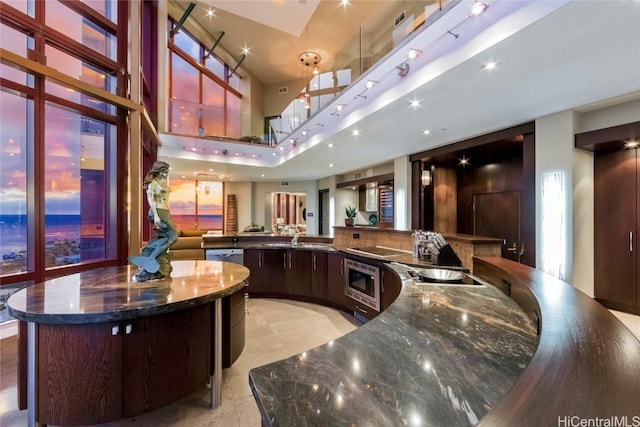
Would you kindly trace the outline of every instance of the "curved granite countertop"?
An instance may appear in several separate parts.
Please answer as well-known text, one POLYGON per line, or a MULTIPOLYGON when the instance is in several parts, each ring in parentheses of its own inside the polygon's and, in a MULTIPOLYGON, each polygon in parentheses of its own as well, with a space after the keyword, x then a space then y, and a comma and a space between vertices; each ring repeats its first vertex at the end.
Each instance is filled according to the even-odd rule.
POLYGON ((628 329, 601 305, 568 284, 529 267, 499 258, 473 258, 480 266, 479 275, 492 283, 482 287, 435 285, 418 285, 400 272, 404 284, 396 301, 377 318, 339 339, 303 353, 250 371, 249 382, 263 418, 263 425, 364 426, 520 426, 563 425, 590 420, 610 421, 614 417, 627 423, 640 423, 640 343, 628 329), (510 288, 511 299, 493 285, 510 288))
MULTIPOLYGON (((284 360, 251 370, 249 376, 250 385, 262 414, 264 425, 277 426, 300 425, 329 426, 405 426, 409 425, 460 426, 474 425, 504 396, 524 370, 535 351, 538 340, 532 323, 516 303, 489 284, 475 286, 415 284, 405 272, 399 272, 404 282, 398 299, 377 318, 335 341, 284 360)), ((399 266, 389 266, 400 271, 399 266)))
POLYGON ((151 282, 136 282, 131 279, 138 266, 104 267, 49 280, 28 287, 12 295, 8 300, 9 312, 15 318, 23 321, 50 324, 76 324, 126 320, 181 310, 190 307, 208 303, 231 294, 243 288, 249 276, 249 270, 244 266, 227 262, 198 260, 200 261, 172 261, 173 271, 170 278, 151 282))

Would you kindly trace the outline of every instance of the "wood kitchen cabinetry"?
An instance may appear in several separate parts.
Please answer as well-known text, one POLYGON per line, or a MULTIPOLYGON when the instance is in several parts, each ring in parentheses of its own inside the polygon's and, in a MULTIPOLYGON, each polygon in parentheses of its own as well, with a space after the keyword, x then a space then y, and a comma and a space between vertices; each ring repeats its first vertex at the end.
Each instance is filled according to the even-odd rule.
POLYGON ((595 159, 595 298, 611 308, 640 313, 640 257, 638 253, 638 233, 640 229, 640 161, 637 148, 609 152, 596 152, 595 159))
MULTIPOLYGON (((301 248, 246 248, 244 258, 245 266, 250 269, 249 292, 254 296, 290 298, 328 305, 338 309, 360 314, 369 319, 375 318, 380 312, 345 296, 344 253, 309 250, 301 248)), ((364 262, 377 266, 380 270, 380 311, 387 309, 395 300, 400 292, 402 284, 399 276, 379 261, 368 259, 364 262)))
POLYGON ((329 270, 328 253, 319 251, 311 251, 311 289, 310 296, 316 299, 325 300, 329 300, 329 270))
POLYGON ((290 249, 285 251, 285 275, 286 284, 289 295, 293 295, 306 297, 312 295, 312 286, 311 282, 312 278, 312 252, 305 250, 290 249))
POLYGON ((344 255, 339 252, 328 253, 328 300, 335 306, 341 308, 345 307, 345 294, 344 261, 344 255))
POLYGON ((248 281, 248 291, 251 293, 264 291, 264 288, 262 278, 263 254, 264 250, 255 248, 246 248, 244 251, 244 266, 250 270, 250 275, 248 281))
POLYGON ((38 421, 43 424, 64 425, 78 425, 102 423, 135 416, 165 405, 189 394, 204 386, 209 379, 210 305, 202 305, 191 309, 121 322, 71 325, 38 324, 38 421))

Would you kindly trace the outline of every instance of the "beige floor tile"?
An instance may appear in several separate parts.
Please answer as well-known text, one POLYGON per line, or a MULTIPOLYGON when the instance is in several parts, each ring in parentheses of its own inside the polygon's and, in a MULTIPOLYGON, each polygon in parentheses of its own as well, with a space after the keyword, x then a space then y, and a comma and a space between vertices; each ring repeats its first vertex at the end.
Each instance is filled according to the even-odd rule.
MULTIPOLYGON (((261 427, 260 415, 248 383, 248 370, 267 364, 320 345, 341 336, 357 327, 358 323, 348 315, 332 309, 313 304, 284 300, 251 298, 247 301, 246 332, 246 341, 244 350, 233 366, 223 371, 222 404, 217 410, 210 410, 210 389, 203 389, 177 402, 136 418, 100 425, 104 427, 261 427)), ((0 339, 0 352, 2 356, 0 366, 0 427, 21 427, 26 425, 27 411, 18 411, 16 397, 16 337, 0 339)))

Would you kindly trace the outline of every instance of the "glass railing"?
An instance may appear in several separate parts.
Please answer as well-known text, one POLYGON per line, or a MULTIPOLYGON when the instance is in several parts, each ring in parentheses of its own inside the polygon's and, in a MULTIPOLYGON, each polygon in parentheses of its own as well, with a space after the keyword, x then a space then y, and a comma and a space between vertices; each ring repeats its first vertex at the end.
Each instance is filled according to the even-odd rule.
POLYGON ((210 106, 174 99, 170 99, 170 133, 214 139, 275 145, 301 127, 306 125, 308 120, 392 51, 401 45, 408 36, 427 27, 433 19, 453 3, 457 3, 461 0, 444 0, 427 3, 423 2, 382 2, 378 12, 364 21, 332 59, 330 70, 320 61, 320 74, 314 75, 306 69, 307 81, 301 80, 299 88, 295 88, 291 101, 278 117, 271 120, 263 136, 243 136, 241 124, 243 115, 251 114, 216 106, 210 106))
POLYGON ((276 144, 296 130, 334 98, 403 42, 410 35, 417 31, 422 31, 438 15, 452 3, 456 3, 461 0, 446 0, 427 3, 421 2, 404 2, 400 6, 395 2, 381 2, 380 11, 362 23, 358 29, 334 56, 332 69, 327 70, 320 61, 319 66, 321 73, 312 77, 306 85, 301 81, 299 92, 294 92, 294 98, 277 119, 272 119, 270 127, 273 131, 269 137, 272 144, 274 140, 276 144))

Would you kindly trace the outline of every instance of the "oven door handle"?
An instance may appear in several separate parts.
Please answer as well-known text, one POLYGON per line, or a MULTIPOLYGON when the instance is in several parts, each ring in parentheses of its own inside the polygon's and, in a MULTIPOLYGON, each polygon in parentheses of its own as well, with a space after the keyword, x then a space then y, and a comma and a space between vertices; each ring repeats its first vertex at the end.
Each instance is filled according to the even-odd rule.
POLYGON ((356 305, 355 304, 355 308, 359 311, 365 314, 369 313, 366 311, 368 310, 365 310, 356 305))

